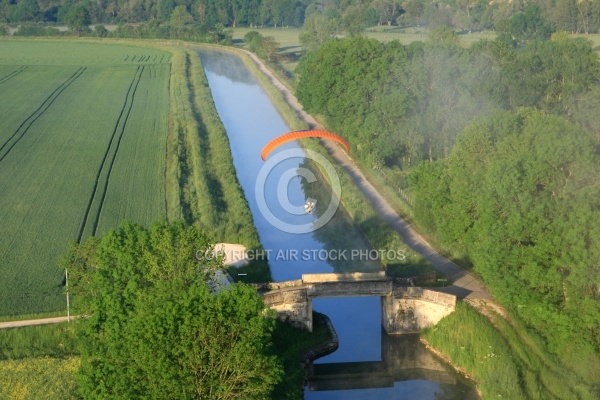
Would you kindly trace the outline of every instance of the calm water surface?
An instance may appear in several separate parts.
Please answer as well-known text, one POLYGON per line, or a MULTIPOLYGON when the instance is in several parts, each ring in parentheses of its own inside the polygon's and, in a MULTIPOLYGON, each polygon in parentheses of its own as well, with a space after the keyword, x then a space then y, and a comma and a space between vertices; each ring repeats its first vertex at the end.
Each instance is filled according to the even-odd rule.
MULTIPOLYGON (((314 232, 302 234, 286 233, 273 226, 260 210, 255 193, 261 169, 265 164, 260 157, 260 152, 266 143, 277 136, 290 130, 251 73, 239 58, 231 54, 201 50, 200 54, 217 109, 228 135, 237 175, 247 198, 264 249, 270 252, 269 262, 273 279, 277 281, 299 279, 303 273, 376 271, 382 267, 375 261, 334 260, 327 259, 326 254, 337 254, 354 249, 369 249, 368 245, 340 209, 325 226, 314 232)), ((315 379, 305 390, 305 399, 463 399, 471 397, 473 389, 465 381, 425 350, 416 337, 391 337, 382 333, 380 299, 376 297, 313 299, 313 309, 329 316, 339 336, 340 345, 337 351, 316 361, 313 367, 315 379)), ((259 184, 264 188, 265 201, 273 216, 288 224, 306 224, 315 220, 331 199, 331 190, 321 182, 309 182, 295 173, 300 167, 311 168, 304 157, 305 153, 295 141, 278 148, 271 156, 286 149, 294 149, 298 155, 278 163, 259 184), (284 205, 301 210, 307 198, 317 198, 317 212, 312 215, 301 212, 295 214, 286 211, 284 205)))

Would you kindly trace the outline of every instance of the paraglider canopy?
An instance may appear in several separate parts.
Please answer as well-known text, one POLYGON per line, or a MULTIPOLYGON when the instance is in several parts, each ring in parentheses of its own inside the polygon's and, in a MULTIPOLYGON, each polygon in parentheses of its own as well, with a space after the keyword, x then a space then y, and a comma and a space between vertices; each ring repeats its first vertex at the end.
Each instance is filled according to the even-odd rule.
POLYGON ((348 153, 350 150, 349 144, 341 137, 333 133, 322 130, 303 130, 301 131, 295 131, 283 134, 277 137, 265 145, 261 153, 262 160, 265 161, 272 150, 287 142, 307 137, 317 137, 332 140, 343 145, 348 153))

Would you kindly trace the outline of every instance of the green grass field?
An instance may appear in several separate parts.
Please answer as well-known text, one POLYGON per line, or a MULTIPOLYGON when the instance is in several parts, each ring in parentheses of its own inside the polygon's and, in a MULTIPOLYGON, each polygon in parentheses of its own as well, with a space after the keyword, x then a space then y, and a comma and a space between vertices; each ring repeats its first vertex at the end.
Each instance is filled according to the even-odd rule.
POLYGON ((58 269, 58 260, 71 240, 83 239, 117 227, 122 220, 131 219, 144 223, 166 217, 165 192, 165 156, 169 97, 170 53, 148 48, 79 42, 0 40, 0 140, 0 252, 3 256, 0 266, 0 315, 12 315, 60 310, 66 307, 62 288, 64 272, 58 269))
POLYGON ((63 400, 80 398, 76 394, 75 374, 80 362, 79 357, 73 357, 62 359, 44 357, 40 358, 28 358, 20 360, 0 360, 0 399, 23 400, 52 399, 59 399, 63 400))

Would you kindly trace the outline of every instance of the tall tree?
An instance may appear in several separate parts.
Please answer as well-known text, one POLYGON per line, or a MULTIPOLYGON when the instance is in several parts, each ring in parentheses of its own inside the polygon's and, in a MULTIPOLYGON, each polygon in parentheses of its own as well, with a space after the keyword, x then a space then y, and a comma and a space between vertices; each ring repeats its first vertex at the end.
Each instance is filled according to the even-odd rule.
POLYGON ((541 10, 539 6, 535 4, 529 4, 524 12, 515 15, 510 19, 509 28, 512 35, 518 42, 524 44, 536 40, 544 40, 549 38, 552 32, 552 29, 543 18, 541 10))
POLYGON ((212 256, 209 239, 195 228, 180 224, 155 223, 148 229, 128 222, 117 231, 113 231, 98 239, 94 238, 72 248, 63 260, 63 267, 68 268, 75 309, 88 317, 76 320, 78 334, 81 339, 81 365, 78 375, 79 393, 85 398, 107 398, 124 399, 137 398, 226 399, 267 398, 281 376, 281 368, 271 349, 271 335, 275 321, 253 288, 238 284, 214 294, 205 283, 221 265, 212 256))
POLYGON ((560 30, 574 34, 579 31, 577 0, 557 0, 553 15, 556 27, 560 30))
POLYGON ((67 24, 71 31, 76 32, 78 37, 82 33, 89 30, 89 25, 91 24, 91 20, 88 8, 81 4, 71 6, 69 10, 65 16, 65 23, 67 24))
POLYGON ((443 241, 462 251, 472 262, 499 300, 516 311, 545 336, 554 351, 563 351, 575 341, 599 349, 600 309, 600 274, 597 267, 600 262, 600 189, 597 184, 600 177, 598 145, 589 133, 559 117, 536 110, 521 109, 515 113, 504 112, 470 125, 460 137, 452 155, 437 168, 423 169, 413 182, 416 193, 417 215, 439 234, 443 241))
POLYGON ((333 39, 337 32, 337 21, 322 14, 311 14, 305 19, 302 31, 299 36, 299 39, 303 46, 308 50, 314 50, 327 41, 333 39))

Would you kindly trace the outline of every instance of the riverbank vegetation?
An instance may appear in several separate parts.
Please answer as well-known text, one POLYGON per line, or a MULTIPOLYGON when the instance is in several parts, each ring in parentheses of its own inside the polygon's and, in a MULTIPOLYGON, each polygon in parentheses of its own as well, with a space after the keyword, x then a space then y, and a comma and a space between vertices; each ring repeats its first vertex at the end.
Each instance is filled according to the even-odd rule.
POLYGON ((324 344, 332 339, 321 314, 313 312, 313 333, 292 327, 286 323, 278 320, 273 335, 273 342, 277 353, 281 360, 284 371, 283 380, 275 386, 271 399, 289 399, 300 400, 304 398, 304 387, 307 370, 300 360, 305 353, 311 349, 324 344))
POLYGON ((483 398, 536 399, 596 399, 598 391, 598 377, 594 359, 587 352, 579 353, 573 347, 572 361, 567 365, 548 350, 544 338, 528 329, 522 320, 513 316, 509 320, 489 309, 485 317, 465 302, 458 302, 455 312, 444 318, 435 326, 424 331, 423 336, 428 344, 449 358, 453 365, 463 372, 467 371, 476 382, 483 398))
MULTIPOLYGON (((171 202, 169 220, 183 219, 190 224, 196 224, 211 235, 214 242, 226 242, 243 244, 249 249, 256 250, 261 246, 248 204, 237 178, 226 133, 217 113, 199 57, 195 51, 186 49, 175 52, 173 58, 171 82, 170 124, 168 142, 168 160, 167 177, 171 202)), ((232 274, 245 273, 242 279, 255 282, 265 282, 271 280, 267 262, 260 260, 254 260, 250 265, 236 270, 232 270, 232 274)))
POLYGON ((242 283, 211 289, 206 283, 220 265, 216 259, 201 257, 211 245, 208 237, 196 228, 179 223, 155 223, 149 229, 127 222, 117 231, 112 231, 101 238, 91 238, 79 245, 74 245, 63 260, 63 266, 70 269, 74 313, 90 317, 77 319, 70 324, 50 328, 45 326, 26 332, 15 330, 13 335, 0 333, 0 344, 5 336, 17 349, 11 352, 27 356, 57 356, 51 345, 29 348, 39 332, 55 332, 43 338, 46 345, 60 339, 65 352, 58 356, 71 355, 73 340, 77 340, 77 353, 81 355, 81 367, 78 371, 77 390, 85 398, 94 398, 117 393, 129 397, 141 394, 160 397, 205 398, 228 397, 233 391, 242 397, 267 398, 301 398, 304 375, 300 360, 303 352, 328 340, 328 331, 317 317, 315 334, 292 328, 276 320, 273 312, 266 309, 255 288, 242 283), (15 335, 24 339, 14 340, 15 335))
POLYGON ((598 264, 600 260, 600 205, 598 201, 600 122, 595 111, 600 97, 600 62, 589 41, 562 34, 505 35, 467 47, 461 46, 457 35, 447 27, 434 30, 425 41, 404 46, 397 42, 383 43, 361 37, 329 41, 303 58, 298 68, 297 96, 307 111, 320 116, 328 128, 348 139, 355 157, 368 171, 409 201, 395 203, 399 209, 409 210, 417 226, 458 261, 480 275, 495 297, 522 323, 516 330, 541 337, 544 348, 562 367, 579 375, 578 379, 597 395, 600 353, 600 313, 598 264), (572 355, 581 353, 591 371, 583 373, 572 355))
POLYGON ((275 324, 274 315, 266 311, 262 299, 253 287, 240 284, 211 290, 207 282, 221 265, 218 261, 204 256, 211 245, 209 238, 198 229, 181 223, 156 223, 147 229, 132 223, 126 223, 117 231, 112 231, 100 238, 91 238, 70 250, 62 262, 71 273, 74 313, 90 317, 75 319, 81 362, 78 375, 78 392, 85 398, 106 398, 117 394, 130 399, 142 395, 160 398, 216 398, 237 392, 241 397, 266 398, 281 379, 282 367, 273 349, 271 337, 275 324))

